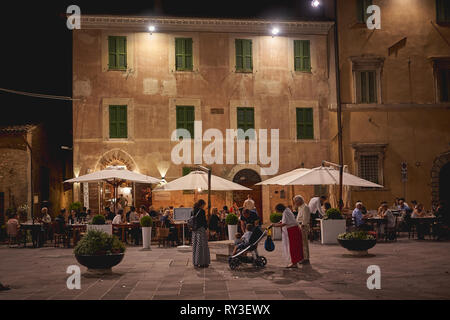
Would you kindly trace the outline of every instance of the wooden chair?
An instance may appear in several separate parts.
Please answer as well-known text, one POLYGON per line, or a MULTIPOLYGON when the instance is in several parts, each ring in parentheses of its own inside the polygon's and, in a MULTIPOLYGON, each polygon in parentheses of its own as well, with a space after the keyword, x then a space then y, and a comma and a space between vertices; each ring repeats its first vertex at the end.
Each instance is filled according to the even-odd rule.
POLYGON ((61 242, 62 243, 64 247, 68 246, 68 237, 65 228, 61 226, 59 222, 56 221, 52 223, 54 248, 55 247, 60 247, 61 242))
POLYGON ((162 242, 163 244, 163 246, 167 246, 168 242, 169 230, 170 232, 169 228, 156 228, 156 239, 158 242, 158 246, 159 248, 162 242))

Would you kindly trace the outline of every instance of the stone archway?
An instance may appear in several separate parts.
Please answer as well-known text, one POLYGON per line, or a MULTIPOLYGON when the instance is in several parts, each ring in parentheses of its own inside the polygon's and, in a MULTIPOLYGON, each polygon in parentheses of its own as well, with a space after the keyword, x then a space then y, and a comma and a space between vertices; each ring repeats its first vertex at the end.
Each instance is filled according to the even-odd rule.
POLYGON ((450 179, 450 151, 447 151, 436 158, 433 164, 431 173, 432 199, 433 206, 437 206, 440 200, 444 200, 442 197, 445 197, 445 192, 447 198, 445 200, 450 201, 448 198, 450 195, 448 194, 450 191, 446 189, 450 186, 450 181, 447 180, 450 179))
POLYGON ((256 207, 262 222, 263 218, 262 205, 262 186, 256 184, 262 181, 260 175, 256 171, 247 168, 239 171, 235 174, 233 178, 233 182, 237 183, 253 190, 249 191, 233 191, 233 202, 237 202, 238 206, 242 206, 244 201, 247 199, 247 195, 250 195, 255 202, 256 207))
POLYGON ((97 171, 102 170, 109 166, 126 166, 127 170, 134 171, 138 171, 138 167, 136 163, 132 157, 126 152, 120 149, 113 149, 103 154, 97 162, 94 170, 97 171))

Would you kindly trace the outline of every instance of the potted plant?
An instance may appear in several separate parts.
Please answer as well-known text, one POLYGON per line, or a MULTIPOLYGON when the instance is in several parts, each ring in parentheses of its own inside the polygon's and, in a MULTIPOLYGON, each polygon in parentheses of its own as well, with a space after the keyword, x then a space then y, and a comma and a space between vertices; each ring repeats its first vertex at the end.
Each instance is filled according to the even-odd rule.
MULTIPOLYGON (((275 212, 270 215, 270 221, 273 223, 279 223, 282 219, 282 214, 280 213, 275 212)), ((272 228, 273 232, 273 239, 276 240, 281 240, 282 238, 281 228, 272 228)))
POLYGON ((229 240, 233 240, 235 237, 236 232, 237 234, 237 225, 239 221, 239 220, 238 216, 232 213, 231 213, 227 215, 225 221, 228 226, 228 232, 229 240))
POLYGON ((96 271, 102 273, 110 273, 112 267, 118 265, 123 259, 125 250, 125 246, 117 237, 98 230, 91 230, 80 240, 74 249, 74 253, 77 260, 80 264, 88 268, 88 271, 96 271))
POLYGON ((80 213, 83 207, 81 203, 82 202, 74 202, 69 205, 69 214, 73 209, 78 214, 80 213))
POLYGON ((143 245, 143 249, 151 249, 151 232, 153 224, 153 219, 149 216, 145 216, 140 219, 140 224, 142 228, 143 245))
POLYGON ((326 212, 325 216, 320 220, 321 224, 321 244, 333 244, 337 243, 337 236, 342 233, 346 233, 346 221, 339 210, 334 208, 329 208, 326 212))
POLYGON ((357 232, 343 233, 338 235, 338 241, 340 245, 348 250, 355 255, 367 255, 369 249, 373 248, 376 244, 376 238, 365 231, 355 231, 357 232))
POLYGON ((96 230, 105 232, 111 235, 112 235, 112 225, 107 225, 106 222, 105 217, 102 215, 95 215, 92 220, 92 221, 87 227, 87 231, 96 230))

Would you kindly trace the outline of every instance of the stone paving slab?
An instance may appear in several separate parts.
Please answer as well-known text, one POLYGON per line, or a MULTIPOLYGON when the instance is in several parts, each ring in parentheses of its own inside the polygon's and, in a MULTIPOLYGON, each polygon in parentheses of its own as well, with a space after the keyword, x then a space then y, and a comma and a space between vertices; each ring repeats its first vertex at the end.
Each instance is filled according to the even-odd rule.
POLYGON ((123 262, 113 269, 113 274, 100 276, 88 274, 82 266, 81 290, 70 290, 66 288, 67 266, 78 264, 70 249, 47 247, 37 249, 0 247, 0 282, 10 286, 12 290, 0 292, 0 300, 69 300, 73 299, 84 300, 225 300, 244 300, 353 299, 450 299, 450 242, 419 241, 401 238, 395 243, 379 243, 370 251, 371 255, 367 257, 354 257, 338 245, 321 245, 316 242, 310 244, 311 264, 301 266, 297 269, 286 269, 281 252, 281 243, 277 240, 275 252, 266 252, 263 247, 259 248, 260 254, 266 256, 269 264, 263 269, 256 269, 250 265, 244 265, 237 271, 230 270, 226 261, 217 261, 213 258, 219 253, 225 253, 222 245, 211 245, 212 265, 206 269, 196 269, 191 265, 191 252, 178 252, 176 248, 161 248, 153 247, 151 251, 143 251, 138 247, 128 247, 123 262), (366 284, 368 276, 367 267, 371 265, 378 265, 381 270, 381 290, 368 290, 366 284))

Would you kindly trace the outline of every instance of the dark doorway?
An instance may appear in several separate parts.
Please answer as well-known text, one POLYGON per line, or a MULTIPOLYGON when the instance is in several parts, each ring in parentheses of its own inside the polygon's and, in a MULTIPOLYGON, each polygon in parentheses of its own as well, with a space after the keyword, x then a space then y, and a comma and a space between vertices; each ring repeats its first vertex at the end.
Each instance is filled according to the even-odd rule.
POLYGON ((5 220, 4 203, 4 193, 2 192, 0 192, 0 226, 2 225, 6 222, 5 220))
POLYGON ((448 204, 450 204, 450 163, 446 163, 441 169, 439 175, 439 197, 440 201, 444 201, 448 204))
POLYGON ((256 184, 262 181, 258 173, 253 170, 249 169, 245 169, 238 172, 233 178, 233 182, 237 183, 253 190, 249 191, 233 191, 233 201, 236 202, 239 207, 241 207, 246 199, 249 194, 255 202, 256 207, 261 220, 263 223, 262 202, 262 186, 256 184))

